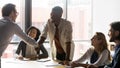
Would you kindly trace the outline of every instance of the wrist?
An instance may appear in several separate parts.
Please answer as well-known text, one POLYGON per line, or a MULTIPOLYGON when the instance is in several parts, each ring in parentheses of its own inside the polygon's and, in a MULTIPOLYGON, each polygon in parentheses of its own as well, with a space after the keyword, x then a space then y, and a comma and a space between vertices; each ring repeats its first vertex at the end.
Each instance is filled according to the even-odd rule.
POLYGON ((71 44, 71 42, 66 42, 67 45, 71 44))
POLYGON ((64 59, 67 61, 72 61, 68 58, 64 59))

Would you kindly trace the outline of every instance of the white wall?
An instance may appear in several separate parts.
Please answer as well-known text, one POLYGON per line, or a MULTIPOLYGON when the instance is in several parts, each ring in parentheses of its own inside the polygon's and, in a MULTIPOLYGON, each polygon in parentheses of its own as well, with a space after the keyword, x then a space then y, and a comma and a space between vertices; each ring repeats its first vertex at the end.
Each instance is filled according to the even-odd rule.
POLYGON ((114 21, 118 21, 119 20, 120 22, 120 0, 91 0, 93 1, 92 4, 93 2, 92 7, 93 7, 92 10, 93 11, 92 14, 93 18, 92 16, 93 28, 93 32, 100 31, 104 33, 106 35, 107 35, 109 26, 110 23, 114 21))

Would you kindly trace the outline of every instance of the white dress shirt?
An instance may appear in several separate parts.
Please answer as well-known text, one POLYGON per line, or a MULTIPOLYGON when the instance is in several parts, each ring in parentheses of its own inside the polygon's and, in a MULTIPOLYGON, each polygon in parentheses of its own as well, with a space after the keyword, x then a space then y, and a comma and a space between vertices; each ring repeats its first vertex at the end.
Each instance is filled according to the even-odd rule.
MULTIPOLYGON (((61 19, 61 20, 58 26, 59 32, 59 37, 60 43, 64 51, 66 52, 66 42, 71 42, 71 46, 70 57, 71 61, 73 59, 74 49, 74 44, 72 40, 72 27, 71 22, 64 20, 66 19, 61 19)), ((52 19, 49 19, 41 35, 46 38, 47 37, 47 33, 48 34, 50 42, 50 44, 52 48, 52 59, 55 60, 56 54, 56 49, 54 39, 56 28, 55 24, 50 20, 52 19)))
MULTIPOLYGON (((106 48, 104 51, 103 49, 103 51, 99 56, 98 60, 94 63, 93 64, 93 65, 100 66, 105 65, 110 63, 109 56, 108 58, 109 52, 106 48)), ((86 60, 90 61, 90 59, 94 51, 94 48, 92 47, 90 48, 86 51, 84 55, 77 60, 76 61, 76 62, 80 62, 81 63, 85 61, 86 60)), ((89 61, 89 63, 90 63, 90 62, 89 61)))
POLYGON ((32 56, 37 57, 37 53, 34 47, 32 46, 27 45, 26 48, 26 53, 25 57, 34 57, 32 56))

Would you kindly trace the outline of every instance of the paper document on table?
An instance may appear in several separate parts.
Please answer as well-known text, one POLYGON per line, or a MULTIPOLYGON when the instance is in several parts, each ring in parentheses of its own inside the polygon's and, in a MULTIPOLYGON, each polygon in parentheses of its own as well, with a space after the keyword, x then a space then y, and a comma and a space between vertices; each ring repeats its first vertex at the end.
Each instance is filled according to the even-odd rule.
POLYGON ((61 64, 56 63, 58 62, 51 61, 50 62, 46 62, 45 65, 47 67, 52 67, 57 66, 61 66, 61 64))
POLYGON ((12 63, 19 64, 23 64, 23 62, 19 60, 13 59, 7 59, 9 60, 3 62, 8 63, 12 63))
POLYGON ((48 58, 49 59, 42 59, 36 61, 38 62, 47 62, 52 60, 48 58))
POLYGON ((65 68, 71 68, 71 66, 65 66, 65 68))
POLYGON ((62 66, 59 64, 49 64, 45 66, 47 67, 51 67, 58 66, 62 66))

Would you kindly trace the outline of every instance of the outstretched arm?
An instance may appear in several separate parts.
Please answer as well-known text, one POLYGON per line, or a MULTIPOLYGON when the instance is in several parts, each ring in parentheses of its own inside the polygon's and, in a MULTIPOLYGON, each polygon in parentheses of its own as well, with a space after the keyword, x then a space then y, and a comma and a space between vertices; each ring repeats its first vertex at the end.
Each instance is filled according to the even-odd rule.
POLYGON ((39 59, 46 58, 48 57, 48 53, 43 44, 42 46, 41 44, 39 52, 36 54, 40 55, 38 57, 39 59), (41 51, 42 51, 42 54, 38 53, 41 51))
POLYGON ((41 37, 38 43, 39 45, 39 47, 43 44, 46 38, 41 36, 41 37))

